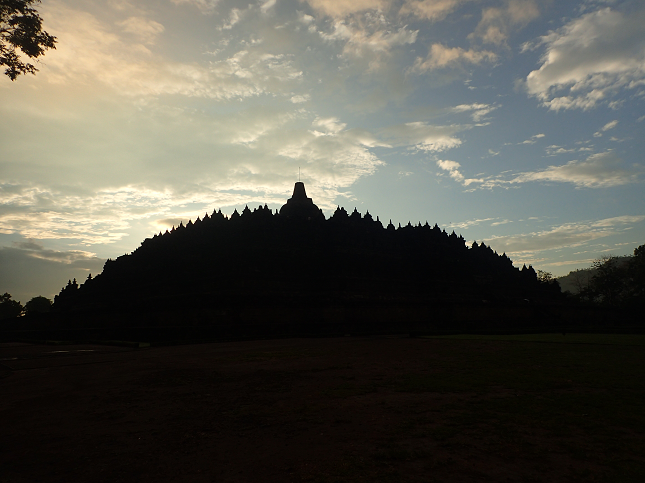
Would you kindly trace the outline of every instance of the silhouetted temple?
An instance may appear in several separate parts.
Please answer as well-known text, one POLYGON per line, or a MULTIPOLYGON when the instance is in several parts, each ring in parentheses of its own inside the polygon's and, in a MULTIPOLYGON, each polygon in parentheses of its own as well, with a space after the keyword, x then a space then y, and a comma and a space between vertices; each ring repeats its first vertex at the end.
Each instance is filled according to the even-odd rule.
POLYGON ((324 213, 314 204, 312 199, 307 197, 304 184, 303 182, 296 182, 293 193, 292 198, 288 199, 286 204, 282 206, 279 212, 281 216, 288 218, 306 220, 324 220, 324 213))
POLYGON ((349 321, 440 320, 442 311, 495 304, 518 304, 559 295, 559 286, 540 283, 531 267, 516 268, 505 254, 499 255, 483 243, 466 246, 464 238, 426 223, 395 228, 391 223, 386 227, 367 212, 363 215, 355 209, 351 214, 339 206, 328 220, 306 193, 304 183, 298 181, 290 198, 277 214, 265 205, 252 210, 247 207, 239 214, 236 210, 230 218, 217 211, 144 240, 134 252, 106 262, 102 273, 80 285, 70 282, 55 299, 54 310, 60 313, 102 313, 137 314, 137 323, 158 324, 169 318, 209 324, 262 323, 281 324, 287 321, 349 321))

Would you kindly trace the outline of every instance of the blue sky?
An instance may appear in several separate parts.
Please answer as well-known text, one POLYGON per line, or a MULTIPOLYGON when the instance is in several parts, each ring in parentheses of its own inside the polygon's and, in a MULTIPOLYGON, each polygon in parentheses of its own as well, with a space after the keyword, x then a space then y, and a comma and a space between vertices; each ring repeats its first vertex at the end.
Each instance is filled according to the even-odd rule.
POLYGON ((39 8, 47 31, 58 38, 57 49, 45 54, 36 76, 0 80, 0 288, 23 302, 36 295, 52 297, 70 279, 99 273, 105 260, 133 251, 146 236, 218 208, 226 214, 262 203, 278 209, 290 195, 300 167, 309 195, 329 216, 337 204, 402 224, 427 221, 507 253, 515 262, 562 275, 606 254, 624 255, 645 242, 645 159, 645 5, 642 1, 458 0, 272 0, 255 2, 219 0, 44 0, 39 8))

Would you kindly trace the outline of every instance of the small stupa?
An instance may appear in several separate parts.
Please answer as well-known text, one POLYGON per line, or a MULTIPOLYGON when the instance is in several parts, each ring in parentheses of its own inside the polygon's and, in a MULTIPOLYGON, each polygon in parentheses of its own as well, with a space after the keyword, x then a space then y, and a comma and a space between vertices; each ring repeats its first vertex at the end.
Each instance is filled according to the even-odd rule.
POLYGON ((323 212, 313 203, 312 199, 307 197, 304 184, 305 183, 299 181, 295 183, 292 197, 288 199, 286 204, 282 206, 279 212, 281 216, 292 219, 307 220, 324 220, 325 218, 323 212))

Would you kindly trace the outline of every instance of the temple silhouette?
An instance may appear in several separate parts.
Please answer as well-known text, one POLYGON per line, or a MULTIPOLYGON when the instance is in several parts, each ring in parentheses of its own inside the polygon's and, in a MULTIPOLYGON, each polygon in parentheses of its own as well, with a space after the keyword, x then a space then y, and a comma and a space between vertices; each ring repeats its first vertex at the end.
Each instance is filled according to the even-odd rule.
POLYGON ((315 220, 324 220, 324 213, 314 204, 312 199, 307 197, 305 189, 304 183, 299 181, 295 183, 292 198, 288 199, 286 204, 281 207, 279 214, 287 218, 299 219, 308 221, 315 220))
POLYGON ((55 298, 53 311, 80 321, 82 316, 122 324, 185 324, 233 327, 237 324, 293 324, 360 323, 398 323, 402 321, 440 320, 442 315, 469 308, 474 313, 492 307, 514 307, 556 298, 560 295, 559 285, 540 283, 532 267, 515 268, 509 256, 497 253, 483 243, 467 246, 463 237, 427 223, 394 227, 391 221, 385 226, 368 212, 363 215, 355 209, 351 214, 339 206, 328 219, 306 194, 304 183, 297 181, 291 198, 275 213, 266 205, 233 213, 228 219, 218 210, 144 240, 136 251, 106 262, 101 274, 82 283, 70 281, 55 298))

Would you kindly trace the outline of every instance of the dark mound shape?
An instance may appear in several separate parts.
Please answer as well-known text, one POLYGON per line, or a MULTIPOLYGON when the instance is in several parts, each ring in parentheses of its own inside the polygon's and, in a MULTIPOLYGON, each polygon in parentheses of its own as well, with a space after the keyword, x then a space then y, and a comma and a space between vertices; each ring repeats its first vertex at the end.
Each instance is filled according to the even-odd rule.
POLYGON ((265 204, 252 211, 246 206, 241 215, 236 212, 228 219, 219 211, 145 240, 135 252, 106 262, 103 273, 79 286, 74 280, 56 297, 53 309, 59 313, 145 313, 149 324, 156 314, 172 312, 194 321, 196 313, 210 320, 225 320, 232 323, 238 320, 298 321, 305 318, 323 323, 348 318, 371 319, 426 318, 441 306, 522 305, 530 301, 552 299, 561 293, 557 284, 540 284, 532 267, 515 268, 505 254, 500 255, 482 243, 466 247, 463 237, 428 224, 395 228, 391 223, 385 228, 367 212, 363 217, 356 209, 350 215, 340 206, 328 220, 306 195, 303 183, 296 183, 292 198, 275 215, 265 204))

